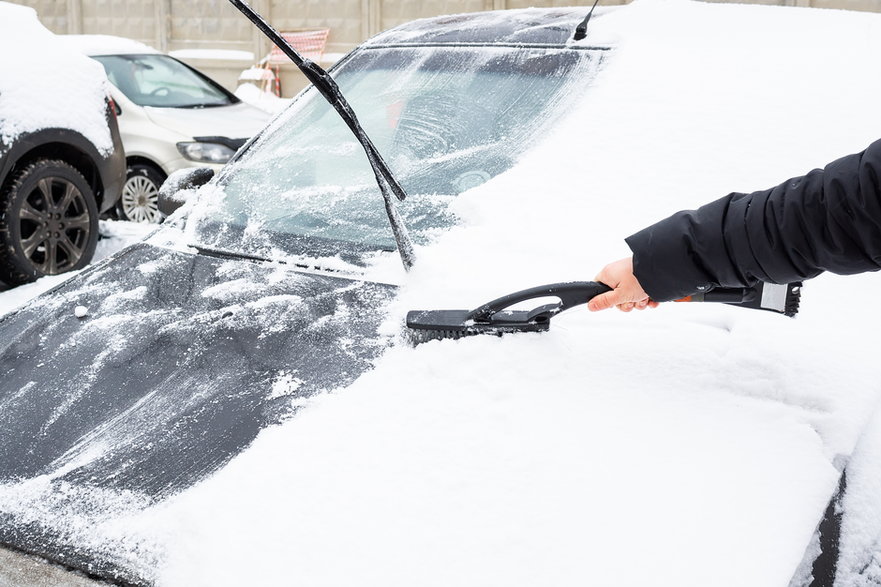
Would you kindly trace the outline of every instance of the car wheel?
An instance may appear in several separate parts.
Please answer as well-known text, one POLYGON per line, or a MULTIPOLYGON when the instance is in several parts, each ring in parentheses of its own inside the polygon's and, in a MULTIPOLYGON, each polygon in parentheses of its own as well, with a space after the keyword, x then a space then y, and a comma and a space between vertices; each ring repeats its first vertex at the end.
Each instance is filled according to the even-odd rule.
POLYGON ((98 211, 93 191, 82 175, 67 163, 57 160, 40 160, 29 165, 17 174, 9 187, 0 198, 0 279, 9 284, 18 284, 30 281, 44 275, 53 275, 81 268, 90 262, 94 254, 98 238, 98 211))
POLYGON ((159 189, 165 179, 161 173, 151 166, 142 164, 134 164, 127 167, 127 175, 120 200, 117 205, 117 214, 119 219, 143 223, 160 223, 165 216, 159 211, 159 189))

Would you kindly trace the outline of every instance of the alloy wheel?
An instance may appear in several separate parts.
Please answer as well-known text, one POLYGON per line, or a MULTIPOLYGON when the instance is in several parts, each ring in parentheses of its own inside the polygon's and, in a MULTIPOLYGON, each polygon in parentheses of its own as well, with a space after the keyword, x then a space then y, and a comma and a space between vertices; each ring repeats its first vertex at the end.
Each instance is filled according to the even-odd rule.
POLYGON ((91 231, 96 229, 86 201, 86 197, 72 181, 62 177, 51 176, 41 178, 25 197, 19 211, 20 244, 22 252, 36 270, 43 274, 54 275, 72 269, 84 257, 89 246, 91 231))

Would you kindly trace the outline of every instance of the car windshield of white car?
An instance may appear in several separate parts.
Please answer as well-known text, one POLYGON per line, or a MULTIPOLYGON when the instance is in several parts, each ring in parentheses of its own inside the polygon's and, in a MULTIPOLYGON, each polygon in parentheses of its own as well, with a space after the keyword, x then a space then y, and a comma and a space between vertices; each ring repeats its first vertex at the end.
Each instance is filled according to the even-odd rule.
POLYGON ((221 106, 233 103, 233 99, 220 88, 205 77, 176 60, 165 55, 147 54, 136 55, 110 55, 93 57, 103 65, 109 79, 129 100, 140 106, 176 108, 189 108, 221 106))
MULTIPOLYGON (((333 73, 364 128, 409 196, 398 206, 417 244, 456 222, 448 207, 453 197, 488 180, 513 166, 517 159, 590 83, 599 64, 601 52, 584 49, 497 47, 441 47, 377 48, 358 51, 333 73)), ((350 130, 317 91, 308 89, 242 156, 224 171, 213 191, 207 190, 187 220, 191 236, 206 247, 276 258, 279 252, 302 256, 344 255, 395 248, 382 198, 366 156, 350 130)))

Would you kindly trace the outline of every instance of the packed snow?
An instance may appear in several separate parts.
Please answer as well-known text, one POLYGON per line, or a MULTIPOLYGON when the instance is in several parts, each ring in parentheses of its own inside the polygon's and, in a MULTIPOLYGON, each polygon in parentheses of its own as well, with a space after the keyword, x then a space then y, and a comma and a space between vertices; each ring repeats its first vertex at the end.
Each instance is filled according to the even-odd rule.
MULTIPOLYGON (((237 98, 270 114, 276 114, 280 112, 290 104, 291 100, 276 96, 273 92, 264 90, 252 83, 245 82, 240 84, 234 92, 237 98)), ((251 68, 262 72, 269 71, 261 68, 251 68)))
POLYGON ((65 45, 39 22, 33 9, 0 1, 0 53, 3 57, 0 69, 0 140, 7 145, 21 134, 54 127, 75 130, 84 136, 103 153, 112 152, 113 145, 106 119, 105 101, 109 94, 109 83, 101 65, 77 53, 71 53, 65 45), (71 111, 78 114, 74 117, 70 116, 71 111))
POLYGON ((138 54, 158 54, 157 49, 135 40, 111 35, 62 35, 57 39, 87 56, 138 54))
POLYGON ((168 52, 173 57, 184 60, 191 59, 214 60, 224 60, 253 62, 255 59, 253 52, 237 50, 211 49, 183 49, 168 52))
MULTIPOLYGON (((107 517, 84 516, 77 531, 97 545, 145 554, 157 585, 340 584, 427 585, 630 585, 786 587, 801 561, 846 462, 851 486, 845 504, 841 587, 877 584, 881 557, 881 472, 877 336, 881 320, 871 301, 881 294, 879 276, 823 276, 806 284, 798 319, 724 306, 672 303, 647 312, 590 314, 582 307, 558 317, 547 334, 396 345, 350 386, 310 398, 289 421, 264 431, 249 449, 208 480, 163 503, 149 505, 127 495, 113 496, 107 517)), ((881 135, 881 114, 873 98, 881 94, 881 15, 794 8, 705 4, 680 0, 639 0, 591 20, 588 39, 615 40, 615 51, 574 109, 508 172, 462 195, 451 205, 461 224, 418 251, 418 262, 409 276, 383 262, 375 269, 403 285, 384 328, 395 335, 408 308, 468 308, 510 291, 549 282, 592 278, 605 263, 628 254, 622 237, 678 209, 694 207, 732 191, 762 189, 864 148, 881 135)), ((282 398, 300 385, 298 374, 286 371, 267 384, 267 394, 282 398)), ((0 498, 27 504, 28 486, 0 498)), ((14 290, 0 294, 0 309, 17 303, 14 290)))
MULTIPOLYGON (((161 581, 170 585, 286 581, 318 585, 358 582, 392 584, 551 584, 786 585, 797 567, 837 481, 840 456, 851 454, 881 388, 868 346, 879 320, 838 302, 844 291, 878 292, 877 277, 819 279, 805 288, 804 315, 796 321, 729 308, 672 306, 638 316, 579 312, 561 318, 548 336, 430 343, 414 350, 397 348, 348 389, 318 399, 287 425, 266 431, 248 452, 207 482, 154 511, 170 543, 161 581)), ((626 253, 621 237, 660 217, 729 192, 764 188, 864 147, 877 137, 881 116, 868 98, 839 108, 843 87, 848 96, 878 96, 881 79, 867 74, 881 51, 881 20, 877 15, 673 2, 637 2, 593 21, 592 34, 617 40, 617 51, 578 109, 509 173, 460 197, 454 206, 464 224, 427 249, 406 281, 390 331, 407 308, 468 307, 505 292, 544 282, 591 277, 604 263, 626 253)), ((878 536, 878 517, 862 520, 878 536)))

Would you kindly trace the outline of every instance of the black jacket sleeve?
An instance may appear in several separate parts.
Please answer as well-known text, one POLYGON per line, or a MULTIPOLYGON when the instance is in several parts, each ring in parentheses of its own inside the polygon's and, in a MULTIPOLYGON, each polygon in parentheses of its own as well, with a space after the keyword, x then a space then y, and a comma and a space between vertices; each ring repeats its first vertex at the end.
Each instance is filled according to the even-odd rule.
POLYGON ((787 283, 813 277, 824 271, 847 274, 878 270, 881 266, 881 143, 880 139, 861 153, 839 159, 802 177, 791 179, 772 189, 748 194, 734 193, 695 210, 680 212, 627 238, 627 242, 634 254, 634 273, 647 293, 656 301, 668 301, 717 287, 740 287, 758 282, 787 283))

